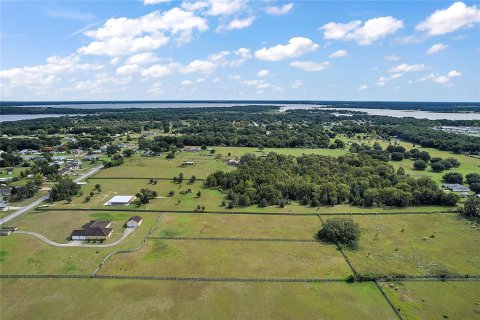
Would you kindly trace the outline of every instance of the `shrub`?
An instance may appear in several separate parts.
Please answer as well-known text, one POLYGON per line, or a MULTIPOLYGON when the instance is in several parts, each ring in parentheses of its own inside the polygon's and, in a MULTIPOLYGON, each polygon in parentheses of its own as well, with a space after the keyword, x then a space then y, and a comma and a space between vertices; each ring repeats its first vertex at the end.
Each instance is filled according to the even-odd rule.
POLYGON ((442 178, 445 182, 450 183, 455 183, 462 184, 463 180, 463 175, 460 173, 454 172, 451 172, 444 174, 442 178))
POLYGON ((471 218, 478 219, 480 218, 480 198, 472 197, 465 202, 465 204, 463 210, 463 214, 467 217, 471 218))
POLYGON ((353 248, 358 246, 358 242, 360 238, 360 230, 359 226, 353 219, 349 218, 335 218, 327 220, 327 221, 317 235, 318 239, 325 241, 348 246, 353 248))

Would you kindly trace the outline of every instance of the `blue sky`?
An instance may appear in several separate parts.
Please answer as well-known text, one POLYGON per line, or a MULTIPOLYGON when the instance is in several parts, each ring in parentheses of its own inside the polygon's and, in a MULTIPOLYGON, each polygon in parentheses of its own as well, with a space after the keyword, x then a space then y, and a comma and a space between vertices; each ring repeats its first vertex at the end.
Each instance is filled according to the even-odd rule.
POLYGON ((109 100, 190 99, 385 100, 431 101, 480 101, 480 7, 478 2, 424 1, 292 1, 203 0, 179 1, 153 0, 105 1, 1 1, 1 22, 0 91, 2 100, 109 100))

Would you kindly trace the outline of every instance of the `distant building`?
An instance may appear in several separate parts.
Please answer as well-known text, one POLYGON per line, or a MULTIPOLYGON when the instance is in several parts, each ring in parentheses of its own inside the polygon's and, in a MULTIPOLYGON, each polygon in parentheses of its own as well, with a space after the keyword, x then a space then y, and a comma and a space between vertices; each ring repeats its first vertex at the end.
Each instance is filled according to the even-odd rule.
POLYGON ((200 152, 202 151, 201 147, 185 147, 183 150, 187 152, 200 152))
POLYGON ((183 164, 183 166, 192 166, 196 163, 193 161, 184 161, 183 164))
POLYGON ((135 228, 141 225, 142 221, 143 221, 141 217, 139 216, 133 216, 127 221, 126 226, 129 228, 135 228))
POLYGON ((93 161, 98 160, 98 156, 92 155, 86 155, 83 159, 86 161, 93 161))
POLYGON ((230 159, 227 161, 228 165, 233 166, 238 166, 239 164, 239 160, 231 159, 230 159))
POLYGON ((443 186, 444 188, 453 192, 470 192, 470 190, 469 188, 464 186, 460 184, 444 184, 443 186))
POLYGON ((8 211, 9 209, 9 205, 7 201, 6 201, 2 198, 0 198, 0 211, 8 211))
POLYGON ((109 227, 111 227, 111 221, 99 221, 93 220, 83 226, 81 230, 74 230, 71 235, 71 240, 105 240, 109 238, 113 232, 113 229, 109 227))
POLYGON ((136 197, 132 196, 128 195, 129 196, 116 196, 112 197, 109 201, 104 204, 106 206, 126 206, 130 204, 134 199, 136 197))

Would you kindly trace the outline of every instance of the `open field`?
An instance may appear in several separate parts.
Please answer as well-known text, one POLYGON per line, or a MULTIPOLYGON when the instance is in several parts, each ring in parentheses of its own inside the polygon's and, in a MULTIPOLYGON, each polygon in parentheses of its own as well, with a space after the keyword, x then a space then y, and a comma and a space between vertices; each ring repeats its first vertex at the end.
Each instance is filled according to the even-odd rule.
POLYGON ((476 281, 439 281, 433 282, 429 281, 427 282, 405 282, 383 283, 379 284, 382 286, 405 319, 462 319, 478 319, 480 315, 480 282, 476 281))
POLYGON ((124 210, 146 209, 172 211, 180 210, 185 211, 195 211, 198 206, 205 207, 205 211, 248 212, 262 212, 328 214, 351 212, 352 213, 387 212, 428 212, 452 210, 456 207, 427 206, 400 208, 372 208, 356 207, 348 205, 324 206, 317 208, 301 205, 295 202, 282 208, 272 206, 261 208, 255 205, 247 207, 237 207, 230 209, 222 205, 222 200, 227 202, 225 193, 205 187, 201 181, 190 184, 187 177, 181 185, 167 180, 158 180, 156 185, 149 184, 149 179, 100 179, 90 178, 87 184, 82 186, 83 197, 74 197, 71 203, 63 201, 57 202, 51 205, 52 208, 59 208, 67 210, 77 208, 96 209, 100 210, 106 208, 124 210), (159 196, 148 203, 139 207, 132 203, 127 207, 108 207, 103 204, 116 195, 135 195, 143 188, 155 190, 159 196), (94 195, 89 202, 85 202, 85 198, 93 190, 94 195), (101 185, 102 192, 94 190, 96 183, 101 185), (169 196, 169 191, 174 191, 174 196, 169 196), (197 197, 197 191, 201 191, 201 196, 197 197), (187 193, 188 189, 192 191, 187 193))
POLYGON ((165 214, 161 222, 153 235, 168 237, 210 237, 265 238, 292 239, 314 239, 315 234, 322 227, 317 216, 283 216, 257 215, 229 215, 207 214, 165 214))
POLYGON ((375 286, 370 283, 359 284, 331 283, 225 283, 172 282, 129 280, 70 279, 23 279, 19 280, 1 279, 1 319, 64 319, 67 313, 71 319, 117 319, 121 318, 154 319, 319 319, 369 319, 395 319, 395 314, 375 286))
POLYGON ((480 230, 469 222, 458 217, 458 215, 414 215, 392 216, 356 216, 352 218, 361 226, 361 236, 359 249, 346 251, 351 262, 359 273, 369 275, 393 275, 397 274, 416 275, 455 274, 461 274, 480 275, 480 230))
POLYGON ((142 275, 190 277, 234 277, 257 278, 337 278, 347 277, 351 272, 347 264, 340 253, 336 250, 335 246, 315 243, 253 242, 236 241, 194 240, 158 240, 150 239, 143 248, 133 253, 115 255, 100 269, 99 274, 112 275, 142 275))
MULTIPOLYGON (((158 215, 154 214, 142 215, 145 222, 118 246, 102 248, 76 247, 57 247, 51 246, 36 238, 25 234, 13 234, 7 237, 0 237, 0 250, 1 254, 0 267, 2 274, 91 274, 106 255, 118 250, 135 248, 140 244, 150 228, 154 223, 158 215)), ((50 232, 58 231, 60 235, 64 227, 59 224, 54 224, 55 229, 50 232)), ((72 219, 78 212, 71 213, 72 219)), ((57 212, 51 212, 52 215, 57 214, 57 212)), ((52 219, 53 215, 49 217, 45 219, 52 219)), ((41 215, 36 219, 41 219, 41 215)), ((40 226, 36 228, 46 228, 40 226)), ((66 215, 70 213, 63 213, 66 215)))

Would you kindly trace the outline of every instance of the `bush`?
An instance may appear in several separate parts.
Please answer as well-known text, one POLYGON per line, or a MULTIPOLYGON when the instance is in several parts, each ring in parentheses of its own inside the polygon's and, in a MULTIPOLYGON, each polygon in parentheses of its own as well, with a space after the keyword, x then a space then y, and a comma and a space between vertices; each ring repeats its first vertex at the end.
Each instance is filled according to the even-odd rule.
POLYGON ((348 246, 354 248, 358 246, 358 242, 360 238, 360 230, 359 226, 353 219, 349 218, 336 218, 327 220, 322 229, 317 234, 318 239, 325 241, 348 246))
POLYGON ((70 179, 69 178, 65 178, 60 180, 59 180, 57 184, 53 186, 50 192, 50 201, 57 201, 71 199, 72 196, 77 195, 80 189, 80 185, 77 184, 70 179))
POLYGON ((445 170, 446 169, 444 165, 443 165, 441 161, 437 161, 439 162, 435 162, 431 164, 432 171, 437 172, 441 172, 445 170))
POLYGON ((419 159, 421 160, 416 160, 413 164, 414 168, 417 170, 422 171, 426 169, 428 165, 426 161, 419 159))

